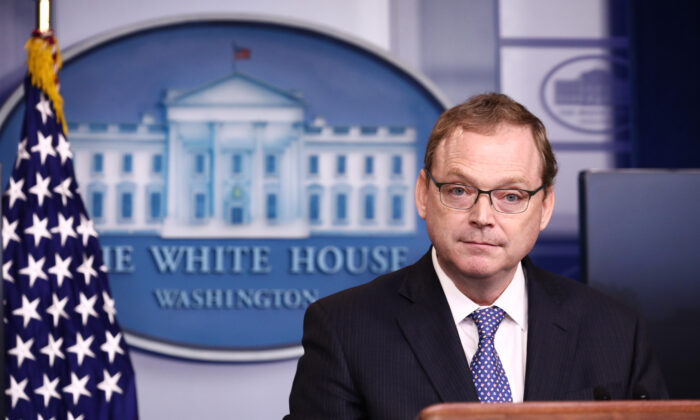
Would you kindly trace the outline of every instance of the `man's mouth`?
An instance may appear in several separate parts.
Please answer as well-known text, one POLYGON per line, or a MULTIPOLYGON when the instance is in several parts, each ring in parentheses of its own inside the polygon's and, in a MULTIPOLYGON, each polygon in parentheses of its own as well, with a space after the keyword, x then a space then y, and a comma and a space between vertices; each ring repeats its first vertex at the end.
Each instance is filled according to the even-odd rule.
POLYGON ((463 242, 469 245, 483 247, 494 247, 499 246, 496 244, 491 242, 483 241, 472 241, 468 240, 463 242))

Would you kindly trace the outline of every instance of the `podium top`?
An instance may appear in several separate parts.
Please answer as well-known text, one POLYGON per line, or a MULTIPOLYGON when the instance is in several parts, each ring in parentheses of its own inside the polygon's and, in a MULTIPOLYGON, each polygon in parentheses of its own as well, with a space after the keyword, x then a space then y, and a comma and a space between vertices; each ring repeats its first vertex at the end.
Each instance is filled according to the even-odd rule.
POLYGON ((505 419, 514 420, 538 420, 546 417, 549 420, 602 420, 634 418, 640 420, 681 420, 700 419, 700 400, 669 400, 665 401, 606 401, 584 402, 532 402, 493 404, 471 403, 449 403, 432 405, 422 410, 416 420, 501 420, 505 419))

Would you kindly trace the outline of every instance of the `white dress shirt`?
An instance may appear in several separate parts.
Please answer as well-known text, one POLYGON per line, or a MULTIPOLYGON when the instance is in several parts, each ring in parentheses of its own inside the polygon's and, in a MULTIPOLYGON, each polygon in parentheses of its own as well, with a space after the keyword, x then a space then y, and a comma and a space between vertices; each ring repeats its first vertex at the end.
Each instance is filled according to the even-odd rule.
MULTIPOLYGON (((505 312, 505 316, 496 333, 494 340, 495 347, 503 366, 510 385, 513 402, 523 402, 527 345, 527 311, 528 305, 525 278, 522 264, 518 264, 514 277, 502 294, 497 298, 493 305, 499 307, 505 312)), ((453 316, 466 357, 470 365, 472 359, 478 348, 478 333, 476 325, 469 315, 481 307, 459 291, 454 283, 441 268, 438 262, 435 248, 432 247, 432 261, 453 316)))

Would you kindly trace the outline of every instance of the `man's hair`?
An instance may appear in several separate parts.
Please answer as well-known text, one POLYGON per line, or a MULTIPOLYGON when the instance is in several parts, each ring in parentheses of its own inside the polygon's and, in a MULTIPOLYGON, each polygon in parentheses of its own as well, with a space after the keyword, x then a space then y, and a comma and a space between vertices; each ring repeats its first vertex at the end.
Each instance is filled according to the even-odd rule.
POLYGON ((523 106, 506 95, 497 93, 488 93, 471 97, 467 101, 448 110, 441 115, 436 122, 430 134, 424 158, 424 167, 430 172, 435 151, 440 143, 459 129, 482 134, 490 134, 502 124, 506 123, 518 126, 526 126, 530 128, 543 165, 541 177, 545 188, 552 185, 558 170, 556 159, 552 151, 543 123, 533 114, 523 106))

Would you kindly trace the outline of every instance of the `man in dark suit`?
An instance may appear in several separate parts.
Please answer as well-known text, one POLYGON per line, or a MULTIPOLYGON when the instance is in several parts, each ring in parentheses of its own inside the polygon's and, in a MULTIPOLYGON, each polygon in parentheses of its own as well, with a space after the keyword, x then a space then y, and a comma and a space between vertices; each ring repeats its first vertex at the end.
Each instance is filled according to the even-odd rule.
POLYGON ((322 299, 308 307, 304 324, 304 354, 299 362, 290 398, 290 419, 412 419, 427 405, 455 401, 514 402, 533 400, 561 400, 620 399, 640 397, 667 398, 667 392, 657 364, 649 347, 644 324, 635 313, 579 283, 536 267, 527 256, 550 219, 554 204, 553 181, 558 168, 542 122, 525 108, 503 94, 479 95, 441 115, 428 140, 424 165, 415 185, 416 210, 425 221, 432 246, 426 255, 411 266, 380 277, 364 285, 322 299))

